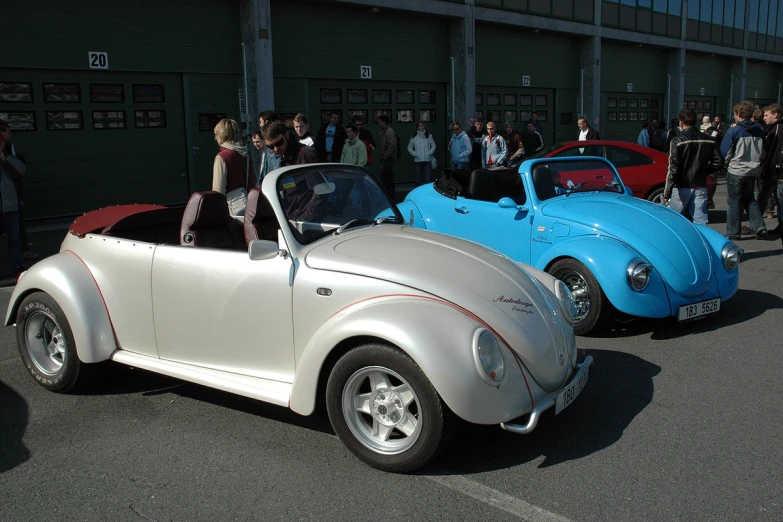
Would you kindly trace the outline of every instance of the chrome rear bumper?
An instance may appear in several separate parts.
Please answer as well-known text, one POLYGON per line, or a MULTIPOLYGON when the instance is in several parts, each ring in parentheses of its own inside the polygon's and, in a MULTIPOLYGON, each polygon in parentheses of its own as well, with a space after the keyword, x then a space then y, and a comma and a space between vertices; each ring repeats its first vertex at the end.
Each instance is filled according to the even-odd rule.
POLYGON ((592 356, 587 356, 582 363, 576 365, 577 372, 569 383, 557 392, 549 396, 542 402, 537 405, 531 412, 527 424, 505 423, 500 423, 501 429, 517 434, 530 434, 535 428, 542 413, 555 405, 559 393, 570 386, 582 376, 583 372, 587 370, 592 364, 593 360, 592 356))

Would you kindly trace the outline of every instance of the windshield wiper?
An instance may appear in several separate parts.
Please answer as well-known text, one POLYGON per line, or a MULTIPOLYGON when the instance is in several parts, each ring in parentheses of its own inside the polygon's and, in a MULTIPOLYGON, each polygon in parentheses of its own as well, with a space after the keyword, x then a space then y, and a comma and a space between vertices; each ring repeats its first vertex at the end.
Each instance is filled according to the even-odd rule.
POLYGON ((337 235, 344 231, 347 228, 354 224, 369 224, 375 221, 365 218, 354 218, 343 224, 337 228, 336 228, 334 233, 337 235))
POLYGON ((385 223, 398 223, 402 221, 396 216, 385 216, 380 218, 379 218, 374 221, 373 226, 378 225, 385 223))

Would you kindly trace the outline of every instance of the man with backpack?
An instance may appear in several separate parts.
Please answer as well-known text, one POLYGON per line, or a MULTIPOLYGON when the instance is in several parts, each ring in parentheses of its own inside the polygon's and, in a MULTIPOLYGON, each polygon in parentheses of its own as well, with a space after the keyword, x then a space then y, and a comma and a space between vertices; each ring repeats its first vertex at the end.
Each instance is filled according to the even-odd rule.
POLYGON ((384 114, 379 116, 380 138, 380 153, 381 161, 380 174, 381 182, 390 197, 396 202, 396 191, 394 177, 394 168, 397 160, 401 155, 399 139, 398 135, 389 125, 390 121, 389 117, 384 114))

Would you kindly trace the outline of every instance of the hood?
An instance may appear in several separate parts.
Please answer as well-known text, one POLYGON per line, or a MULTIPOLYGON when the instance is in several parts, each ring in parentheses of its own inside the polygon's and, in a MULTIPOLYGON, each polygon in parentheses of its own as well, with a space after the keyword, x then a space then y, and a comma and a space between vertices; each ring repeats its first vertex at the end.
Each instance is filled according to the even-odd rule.
POLYGON ((684 296, 698 296, 710 288, 713 269, 711 251, 704 237, 689 220, 663 206, 639 199, 617 194, 598 194, 582 195, 576 194, 569 197, 563 197, 550 200, 543 206, 542 213, 549 217, 578 223, 605 236, 610 236, 630 246, 652 265, 677 293, 684 296))
MULTIPOLYGON (((305 262, 309 267, 348 273, 390 281, 420 290, 460 306, 480 318, 496 331, 520 357, 534 378, 545 390, 556 390, 562 385, 573 367, 569 357, 570 326, 563 323, 556 298, 516 263, 475 243, 407 226, 384 225, 346 232, 317 246, 306 255, 305 262)), ((515 364, 509 355, 505 363, 515 364)))
POLYGON ((238 142, 225 142, 219 146, 225 149, 231 150, 237 152, 244 157, 247 155, 247 150, 246 146, 238 142))

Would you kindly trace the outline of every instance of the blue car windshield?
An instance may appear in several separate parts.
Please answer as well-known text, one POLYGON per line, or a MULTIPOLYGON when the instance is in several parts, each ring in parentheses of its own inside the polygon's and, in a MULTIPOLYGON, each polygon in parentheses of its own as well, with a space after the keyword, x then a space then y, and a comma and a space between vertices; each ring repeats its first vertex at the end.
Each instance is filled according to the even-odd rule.
POLYGON ((536 163, 531 171, 535 193, 540 201, 560 196, 566 196, 578 192, 607 192, 624 193, 624 188, 622 182, 613 169, 604 162, 594 160, 562 161, 536 163))
POLYGON ((374 179, 364 170, 336 165, 295 170, 289 176, 281 176, 277 181, 277 191, 281 206, 291 229, 298 241, 304 245, 333 233, 338 233, 351 226, 386 223, 403 223, 404 220, 398 209, 374 179))

